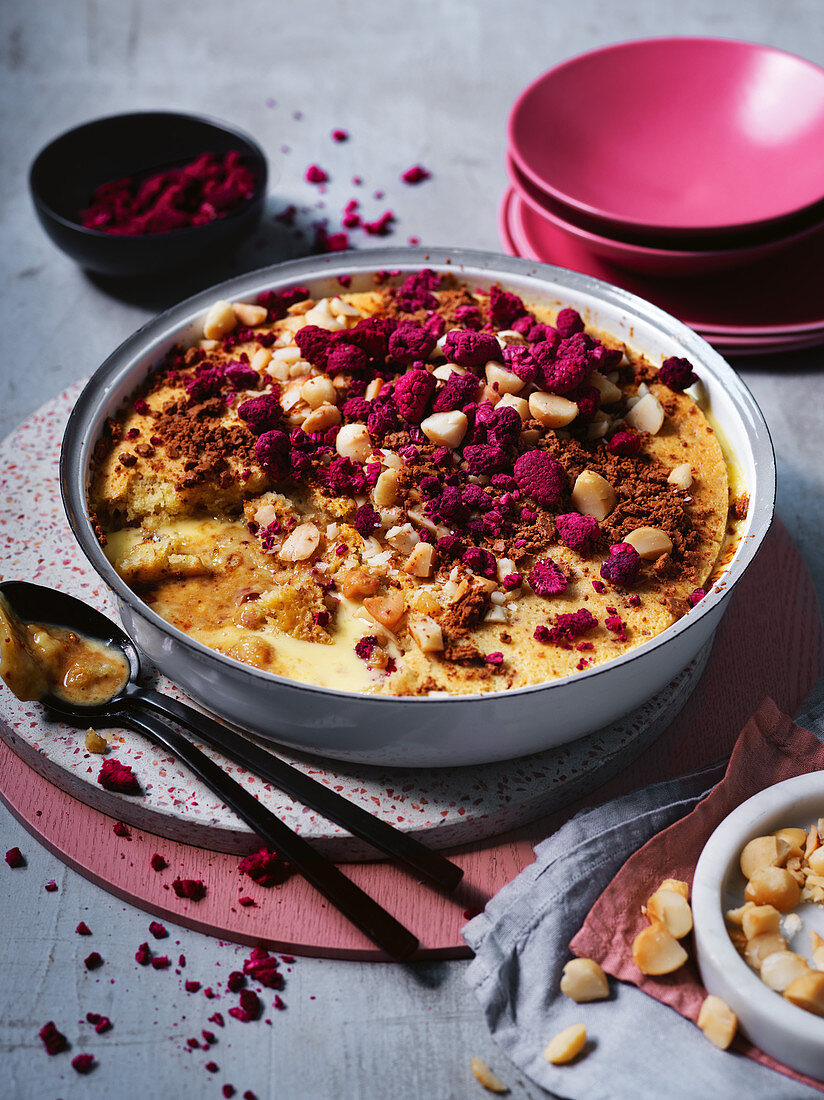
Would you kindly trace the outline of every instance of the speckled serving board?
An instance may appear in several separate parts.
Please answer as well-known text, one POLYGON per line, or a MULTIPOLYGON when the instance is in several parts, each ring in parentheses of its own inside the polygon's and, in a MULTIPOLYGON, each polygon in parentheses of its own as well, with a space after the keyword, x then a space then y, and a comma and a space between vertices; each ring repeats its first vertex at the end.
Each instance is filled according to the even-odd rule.
MULTIPOLYGON (((454 769, 392 769, 345 763, 282 751, 279 756, 398 828, 440 848, 472 842, 508 831, 564 806, 615 775, 658 737, 687 701, 709 658, 709 645, 663 692, 623 719, 567 746, 513 761, 454 769)), ((109 732, 110 755, 133 768, 145 793, 140 799, 106 791, 96 782, 102 759, 85 751, 84 731, 46 720, 40 705, 18 702, 0 682, 0 735, 26 763, 58 787, 95 809, 160 836, 216 851, 245 852, 256 846, 252 832, 186 769, 138 734, 117 729, 109 732)), ((115 601, 77 547, 62 509, 57 470, 61 439, 69 412, 84 383, 78 383, 44 406, 0 444, 0 576, 51 585, 76 596, 116 618, 115 601)), ((207 748, 228 772, 241 776, 250 790, 286 823, 335 859, 355 860, 372 857, 375 851, 338 827, 207 748)), ((187 698, 169 680, 157 675, 151 686, 180 698, 187 698)))

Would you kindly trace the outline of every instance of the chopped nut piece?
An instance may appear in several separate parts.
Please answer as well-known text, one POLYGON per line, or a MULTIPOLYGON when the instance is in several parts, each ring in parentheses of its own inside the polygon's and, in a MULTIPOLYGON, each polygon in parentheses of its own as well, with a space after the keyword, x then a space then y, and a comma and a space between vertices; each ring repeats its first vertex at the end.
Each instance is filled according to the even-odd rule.
POLYGON ((373 499, 377 508, 382 509, 390 507, 394 504, 398 496, 398 470, 389 468, 382 471, 377 480, 372 491, 373 499))
POLYGON ((465 414, 458 410, 435 413, 422 421, 420 427, 429 440, 435 444, 455 448, 461 443, 468 429, 468 420, 465 414))
POLYGON ((427 652, 443 651, 444 647, 442 630, 439 624, 429 617, 425 617, 409 623, 409 632, 422 651, 427 652))
POLYGON ((763 836, 752 839, 744 848, 740 857, 740 865, 742 873, 749 880, 757 870, 766 867, 779 867, 784 864, 790 849, 789 843, 782 838, 775 836, 763 836))
POLYGON ((559 1065, 568 1063, 578 1056, 585 1047, 587 1039, 586 1027, 582 1024, 573 1024, 566 1028, 552 1039, 544 1051, 544 1058, 552 1064, 559 1065))
POLYGON ((408 574, 425 579, 430 576, 433 570, 434 550, 430 543, 419 543, 410 554, 403 566, 404 571, 408 574))
POLYGON ((250 365, 256 372, 261 373, 266 369, 272 360, 273 354, 271 350, 267 348, 259 348, 252 357, 250 365))
POLYGON ((343 572, 339 579, 339 583, 342 594, 349 599, 361 599, 365 596, 371 596, 376 593, 380 585, 380 575, 361 568, 355 567, 343 572))
POLYGON ((811 853, 808 859, 809 866, 815 875, 824 875, 824 848, 820 847, 811 853))
POLYGON ((747 884, 745 891, 745 900, 752 901, 757 905, 772 905, 783 913, 798 905, 801 892, 798 884, 790 873, 784 868, 769 866, 756 870, 747 884))
POLYGON ((679 894, 687 900, 689 899, 689 884, 682 880, 678 880, 670 878, 666 878, 660 884, 659 889, 665 889, 672 890, 679 894))
POLYGON ((799 955, 789 951, 785 950, 773 953, 764 958, 761 965, 761 978, 770 988, 778 992, 784 992, 795 979, 808 972, 809 968, 805 959, 799 955))
POLYGON ((219 300, 212 305, 205 317, 203 327, 204 336, 208 339, 219 339, 234 329, 237 324, 237 318, 231 304, 224 300, 219 300))
POLYGON ((364 396, 367 401, 372 401, 378 396, 382 389, 384 384, 384 380, 378 377, 371 380, 366 389, 364 396))
POLYGON ((527 400, 521 397, 517 397, 511 394, 505 394, 498 403, 498 407, 512 407, 517 411, 522 421, 525 422, 530 418, 530 413, 529 404, 527 400))
POLYGON ((811 855, 819 846, 820 840, 817 826, 813 825, 808 832, 805 848, 804 855, 808 860, 811 855))
POLYGON ((684 948, 667 930, 661 922, 655 921, 637 935, 632 948, 633 958, 638 968, 643 974, 656 976, 672 973, 685 963, 688 956, 684 948))
POLYGON ((489 1091, 500 1094, 509 1092, 509 1087, 498 1078, 481 1058, 476 1056, 471 1059, 470 1066, 475 1077, 482 1086, 489 1091))
POLYGON ((728 1049, 736 1033, 738 1021, 736 1015, 722 999, 713 995, 708 995, 700 1008, 697 1024, 708 1040, 721 1050, 728 1049))
POLYGON ((623 537, 623 541, 633 546, 641 558, 645 560, 655 560, 665 554, 672 552, 673 545, 671 540, 664 531, 654 527, 644 526, 633 530, 623 537))
POLYGON ((403 594, 397 589, 392 589, 384 596, 371 596, 363 600, 363 605, 372 618, 389 630, 393 630, 400 621, 404 613, 405 608, 403 594))
POLYGON ((263 306, 249 303, 240 302, 236 302, 232 304, 232 309, 237 319, 242 325, 250 327, 255 327, 261 324, 266 320, 268 313, 267 309, 263 306))
POLYGON ((592 516, 601 523, 615 507, 617 499, 612 486, 600 475, 590 470, 585 470, 577 478, 571 494, 572 503, 576 510, 583 515, 592 516))
POLYGON ((784 997, 799 1007, 816 1015, 824 1017, 824 973, 816 971, 809 971, 791 982, 784 992, 784 997))
POLYGON ((682 463, 675 467, 670 473, 667 479, 668 483, 674 485, 677 489, 686 490, 690 488, 693 481, 692 470, 689 463, 682 463))
POLYGON ((746 902, 744 905, 736 909, 728 910, 725 915, 726 921, 740 928, 743 926, 743 916, 749 909, 754 908, 754 902, 746 902))
POLYGON ((647 902, 646 911, 648 918, 652 921, 660 921, 671 935, 676 939, 681 939, 692 931, 693 923, 692 913, 689 904, 682 894, 660 886, 647 902))
POLYGON ((786 950, 787 946, 786 940, 778 932, 758 935, 748 940, 745 952, 746 961, 755 969, 759 970, 764 960, 773 953, 786 950))
POLYGON ((344 424, 339 431, 335 441, 335 447, 338 454, 355 462, 365 463, 372 452, 372 446, 368 430, 364 424, 344 424))
POLYGON ((304 431, 308 434, 326 430, 328 428, 341 423, 341 413, 337 406, 325 403, 312 411, 304 420, 302 426, 304 431))
POLYGON ((88 751, 97 754, 104 754, 108 748, 108 742, 106 738, 93 729, 89 728, 86 732, 85 737, 85 746, 88 751))
POLYGON ((622 396, 622 390, 606 377, 597 371, 593 371, 589 377, 589 383, 599 391, 602 405, 612 404, 620 400, 622 396))
POLYGON ((767 933, 779 933, 781 916, 778 910, 771 905, 754 905, 744 913, 742 923, 744 933, 748 940, 767 933))
POLYGON ((546 393, 542 391, 537 391, 530 394, 528 401, 531 416, 545 427, 558 428, 564 427, 569 424, 577 417, 579 409, 576 403, 558 395, 546 393))
POLYGON ((279 552, 279 556, 286 561, 301 561, 309 559, 319 546, 320 540, 320 533, 315 524, 310 522, 298 525, 285 540, 279 552))
POLYGON ((335 405, 337 401, 337 394, 332 380, 328 376, 320 375, 309 379, 303 383, 300 389, 301 396, 311 409, 316 409, 325 404, 335 405))
POLYGON ((660 403, 653 393, 647 393, 630 409, 626 416, 626 423, 631 427, 639 431, 644 431, 654 435, 659 431, 663 424, 664 418, 664 412, 660 403))
POLYGON ((605 999, 609 996, 609 987, 607 978, 601 966, 594 960, 587 958, 575 958, 565 964, 560 984, 560 989, 562 993, 578 1003, 583 1003, 605 999))
POLYGON ((495 361, 491 361, 486 364, 485 372, 488 385, 494 389, 499 395, 519 393, 524 387, 525 383, 517 374, 507 370, 495 361))

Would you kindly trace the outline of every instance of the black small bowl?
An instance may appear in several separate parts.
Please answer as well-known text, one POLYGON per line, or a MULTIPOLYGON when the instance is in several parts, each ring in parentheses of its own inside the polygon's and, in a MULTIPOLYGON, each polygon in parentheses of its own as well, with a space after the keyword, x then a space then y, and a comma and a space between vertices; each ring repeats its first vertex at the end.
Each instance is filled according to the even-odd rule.
POLYGON ((207 252, 232 249, 256 227, 264 208, 267 180, 267 161, 261 148, 249 136, 228 125, 198 116, 156 111, 111 116, 86 123, 57 137, 38 154, 30 171, 29 184, 38 219, 54 243, 84 268, 107 275, 140 276, 178 269, 207 252), (235 150, 239 152, 256 176, 256 192, 225 216, 203 225, 143 236, 120 236, 81 226, 78 212, 88 207, 93 192, 102 184, 125 176, 146 174, 191 161, 204 152, 223 154, 235 150))

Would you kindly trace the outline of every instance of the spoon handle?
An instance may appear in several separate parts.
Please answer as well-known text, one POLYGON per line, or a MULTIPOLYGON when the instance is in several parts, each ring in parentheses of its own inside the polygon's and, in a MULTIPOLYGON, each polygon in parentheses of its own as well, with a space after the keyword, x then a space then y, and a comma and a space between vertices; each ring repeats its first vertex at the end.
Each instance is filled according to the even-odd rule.
POLYGON ((129 696, 129 704, 147 707, 180 724, 237 763, 276 786, 287 794, 391 856, 402 861, 414 871, 441 888, 452 891, 463 876, 463 870, 413 837, 407 835, 252 742, 184 703, 151 689, 141 688, 129 696))
POLYGON ((194 773, 268 844, 287 860, 325 897, 374 943, 394 960, 408 959, 418 947, 418 940, 400 923, 296 833, 262 805, 259 801, 181 734, 151 714, 139 714, 132 710, 128 716, 128 725, 172 753, 194 773))

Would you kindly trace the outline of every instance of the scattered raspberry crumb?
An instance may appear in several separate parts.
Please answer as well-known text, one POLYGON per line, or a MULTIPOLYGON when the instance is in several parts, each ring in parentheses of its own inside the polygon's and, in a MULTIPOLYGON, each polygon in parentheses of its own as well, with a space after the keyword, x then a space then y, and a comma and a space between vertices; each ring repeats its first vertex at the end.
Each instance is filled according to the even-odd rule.
POLYGON ((333 130, 331 134, 332 140, 338 143, 344 142, 348 139, 349 135, 346 130, 337 128, 333 130))
POLYGON ((686 358, 670 357, 664 361, 658 373, 658 380, 672 390, 678 392, 682 391, 699 380, 693 369, 692 364, 686 358))
POLYGON ((598 594, 602 594, 606 591, 606 587, 602 581, 596 579, 592 581, 592 587, 598 594))
POLYGON ((88 1053, 82 1053, 77 1055, 73 1058, 71 1063, 73 1068, 80 1074, 88 1074, 94 1067, 95 1063, 93 1055, 88 1053))
POLYGON ((374 650, 378 644, 378 640, 376 636, 368 635, 361 638, 355 645, 354 650, 357 656, 363 660, 368 660, 374 650))
POLYGON ((415 235, 408 237, 408 244, 411 246, 416 246, 420 244, 421 238, 415 235))
POLYGON ((206 1030, 202 1030, 201 1034, 206 1042, 211 1045, 217 1042, 216 1036, 210 1031, 206 1030))
POLYGON ((192 1050, 200 1048, 200 1041, 195 1037, 190 1037, 187 1041, 188 1048, 192 1050))
POLYGON ((642 441, 640 435, 636 432, 626 428, 615 433, 607 443, 607 450, 612 453, 621 456, 631 456, 640 452, 642 441))
POLYGON ((103 957, 96 951, 89 954, 83 962, 88 970, 93 970, 98 968, 103 965, 103 957))
POLYGON ((6 863, 12 868, 17 868, 25 865, 25 859, 18 847, 13 847, 6 852, 5 857, 6 863))
POLYGON ((306 169, 305 176, 306 181, 313 184, 321 184, 328 181, 328 174, 318 165, 312 164, 306 169))
POLYGON ((227 1083, 222 1086, 222 1096, 227 1100, 234 1096, 236 1090, 232 1084, 227 1083))
POLYGON ((169 968, 171 964, 171 961, 168 956, 157 956, 151 959, 151 966, 157 970, 163 970, 169 968))
POLYGON ((246 1090, 243 1095, 243 1100, 257 1100, 257 1096, 253 1092, 252 1090, 246 1090))
POLYGON ((228 1009, 230 1015, 242 1022, 249 1022, 258 1018, 261 1010, 261 1004, 260 999, 254 991, 246 989, 240 992, 240 1002, 239 1006, 228 1009))
POLYGON ((201 982, 194 980, 187 980, 184 984, 185 991, 189 993, 195 993, 199 991, 201 987, 201 982))
POLYGON ((501 665, 504 659, 502 652, 496 651, 486 655, 485 659, 486 663, 494 666, 501 665))
POLYGON ((239 991, 245 984, 246 979, 241 971, 232 971, 229 976, 226 984, 229 991, 233 993, 239 991))
POLYGON ((140 785, 130 766, 122 763, 112 758, 104 761, 98 775, 98 783, 106 789, 116 792, 130 794, 142 794, 140 785))
POLYGON ((597 619, 586 609, 581 609, 571 613, 559 614, 556 618, 554 624, 550 627, 540 625, 535 629, 534 636, 538 641, 547 642, 568 647, 577 638, 597 626, 597 619))
POLYGON ((186 963, 186 959, 185 955, 181 954, 180 953, 178 961, 178 966, 185 969, 186 963))
MULTIPOLYGON (((239 861, 238 870, 249 877, 259 885, 269 888, 282 883, 291 875, 290 865, 280 858, 276 852, 261 847, 259 850, 244 857, 239 861)), ((249 900, 240 899, 240 904, 249 904, 249 900)))
POLYGON ((172 884, 173 889, 178 898, 199 901, 206 895, 206 887, 202 880, 186 879, 176 878, 172 884))
POLYGON ((547 557, 536 562, 528 577, 529 583, 538 596, 551 596, 566 590, 568 583, 568 579, 557 564, 547 557))
POLYGON ((281 1011, 286 1009, 286 1004, 278 994, 275 995, 273 1002, 273 1006, 276 1010, 281 1011))
POLYGON ((243 896, 238 899, 239 904, 244 907, 256 907, 257 905, 253 898, 247 896, 243 896))
POLYGON ((155 939, 160 939, 168 937, 168 930, 160 922, 152 921, 149 926, 149 931, 155 939))
POLYGON ((414 165, 401 174, 400 179, 407 184, 417 184, 431 178, 431 173, 421 165, 414 165))
POLYGON ((267 988, 280 989, 283 985, 283 977, 278 971, 277 960, 268 953, 265 948, 257 947, 252 950, 250 957, 243 963, 243 973, 267 988))
POLYGON ((626 639, 625 625, 618 614, 610 614, 605 621, 605 625, 608 630, 616 635, 616 640, 625 641, 626 639))
POLYGON ((209 1021, 222 1028, 225 1026, 224 1022, 224 1018, 220 1012, 216 1012, 211 1016, 209 1017, 209 1021))
POLYGON ((208 999, 214 999, 218 996, 211 987, 204 988, 204 996, 208 999))
POLYGON ((217 1073, 219 1069, 218 1065, 215 1062, 211 1061, 205 1064, 205 1068, 208 1072, 213 1073, 217 1073))
POLYGON ((632 583, 636 577, 641 567, 641 559, 634 547, 627 543, 620 543, 610 546, 610 558, 603 562, 600 568, 601 577, 613 584, 619 586, 624 586, 632 583))
POLYGON ((66 1049, 67 1045, 67 1041, 64 1035, 58 1031, 53 1021, 49 1021, 39 1030, 39 1036, 43 1042, 46 1050, 49 1055, 55 1055, 66 1049))
POLYGON ((96 1033, 101 1034, 106 1032, 111 1029, 111 1020, 106 1016, 92 1012, 88 1012, 86 1016, 86 1021, 93 1025, 96 1033))
POLYGON ((113 827, 114 834, 120 837, 131 839, 131 834, 127 825, 124 822, 116 821, 113 827))
POLYGON ((51 880, 45 884, 44 889, 48 892, 54 892, 58 890, 58 887, 55 880, 51 880))
POLYGON ((362 226, 363 230, 370 236, 384 236, 388 235, 391 225, 395 218, 394 212, 390 210, 386 210, 380 217, 371 222, 363 221, 362 226))
POLYGON ((706 591, 701 588, 697 588, 688 597, 690 603, 694 608, 706 595, 706 591))
POLYGON ((152 855, 150 862, 150 866, 154 871, 159 872, 167 868, 168 864, 164 857, 158 853, 152 855))
POLYGON ((91 930, 88 927, 85 922, 81 921, 76 927, 75 932, 80 935, 87 936, 92 934, 91 930))

